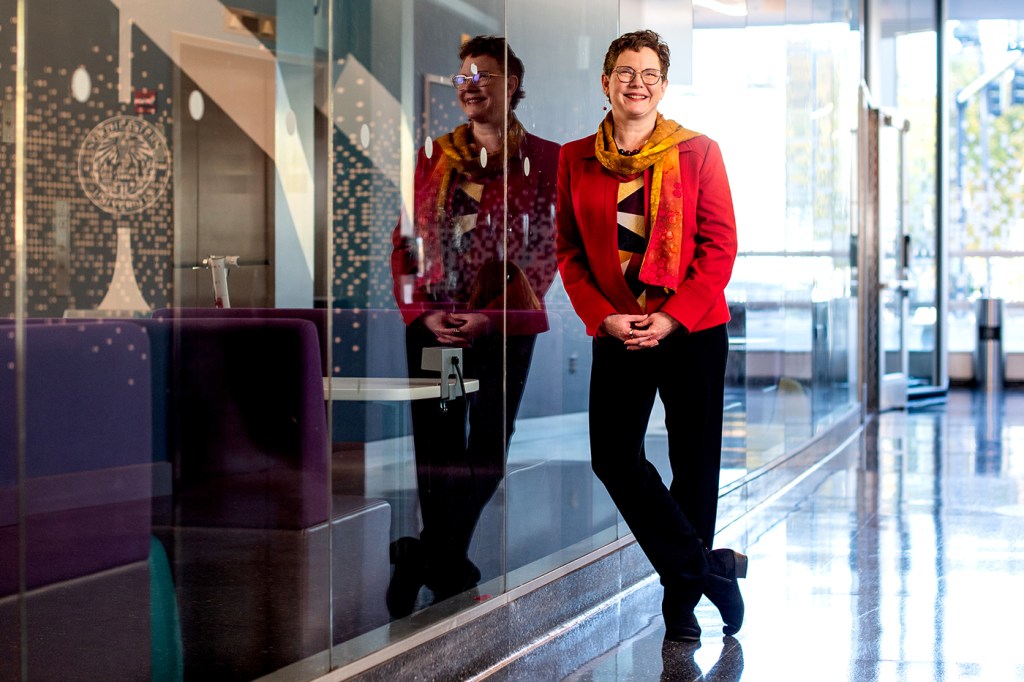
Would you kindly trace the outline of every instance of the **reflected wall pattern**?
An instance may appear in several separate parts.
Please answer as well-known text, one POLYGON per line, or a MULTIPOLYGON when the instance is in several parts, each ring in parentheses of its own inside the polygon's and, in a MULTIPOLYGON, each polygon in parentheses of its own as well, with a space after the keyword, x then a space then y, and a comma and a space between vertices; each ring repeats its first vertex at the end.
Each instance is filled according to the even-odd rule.
MULTIPOLYGON (((525 65, 524 98, 514 111, 527 138, 556 146, 592 133, 606 112, 599 82, 604 51, 625 21, 615 0, 424 2, 337 0, 267 9, 267 3, 192 0, 172 8, 136 1, 26 2, 26 45, 16 45, 14 0, 0 0, 4 137, 0 146, 0 336, 2 425, 0 460, 0 677, 71 676, 82 657, 122 679, 310 679, 367 656, 585 557, 629 532, 590 469, 586 414, 591 344, 558 279, 536 285, 539 309, 512 305, 509 278, 500 280, 486 351, 462 346, 465 374, 450 381, 410 349, 392 269, 396 235, 414 234, 417 155, 467 119, 448 77, 466 68, 458 55, 465 38, 502 35, 525 65), (163 171, 167 187, 138 211, 103 211, 81 187, 78 156, 91 131, 116 116, 147 122, 167 145, 166 169, 136 137, 109 144, 123 192, 163 171), (463 537, 469 578, 444 585, 406 571, 423 551, 424 490, 485 479, 463 537), (437 407, 436 419, 472 422, 489 401, 503 406, 483 431, 497 444, 494 466, 452 461, 426 475, 414 412, 437 407), (26 53, 25 157, 18 160, 13 139, 17 49, 26 53), (65 560, 69 538, 96 540, 86 562, 65 560), (49 384, 39 370, 60 358, 85 358, 49 384), (15 244, 13 196, 25 200, 25 246, 15 244), (214 255, 239 257, 222 281, 203 262, 214 255), (48 439, 47 419, 61 419, 67 448, 48 439), (138 291, 105 304, 120 277, 138 291), (15 319, 17 284, 26 286, 26 319, 15 319), (17 256, 28 258, 26 282, 15 282, 17 256), (24 187, 14 186, 17 163, 26 169, 24 187), (38 571, 49 562, 68 568, 53 575, 38 571)), ((720 141, 733 186, 742 249, 729 295, 732 311, 722 495, 727 495, 797 450, 855 406, 854 291, 849 242, 859 33, 844 2, 819 16, 749 15, 744 21, 697 10, 690 31, 668 36, 678 64, 692 62, 692 82, 671 82, 664 113, 720 141)), ((507 230, 542 231, 544 210, 519 211, 516 194, 551 175, 541 158, 513 159, 488 181, 498 199, 490 216, 503 273, 522 261, 507 230)), ((669 476, 666 431, 655 413, 645 449, 663 476, 669 476)), ((676 26, 664 3, 640 3, 650 25, 676 26)), ((473 429, 461 425, 451 450, 473 450, 473 429)), ((543 240, 525 250, 525 259, 545 254, 543 240)))
MULTIPOLYGON (((28 267, 33 274, 26 308, 32 316, 61 316, 67 310, 96 308, 108 293, 116 261, 117 228, 127 228, 132 232, 134 273, 142 296, 151 306, 161 307, 171 301, 172 233, 165 228, 173 219, 173 185, 148 197, 146 211, 104 202, 104 197, 116 199, 117 189, 99 189, 96 203, 83 192, 79 167, 83 144, 91 130, 102 132, 102 123, 118 116, 131 115, 147 121, 167 140, 172 118, 172 92, 169 61, 139 30, 130 33, 137 75, 133 97, 153 98, 144 115, 135 113, 140 104, 118 102, 118 44, 110 38, 118 26, 118 12, 111 4, 95 2, 47 13, 44 3, 34 4, 29 17, 42 39, 27 46, 27 103, 26 222, 35 228, 27 232, 28 267), (84 102, 73 97, 70 81, 78 69, 88 76, 84 102)), ((13 316, 14 286, 13 249, 5 249, 2 266, 0 315, 13 316)), ((6 67, 3 72, 4 116, 13 115, 15 70, 6 67)), ((6 143, 2 193, 14 197, 13 145, 6 143)), ((4 24, 14 27, 13 3, 5 3, 4 24)), ((4 240, 13 239, 13 220, 4 220, 4 240)), ((122 193, 132 194, 137 190, 121 185, 122 193)))

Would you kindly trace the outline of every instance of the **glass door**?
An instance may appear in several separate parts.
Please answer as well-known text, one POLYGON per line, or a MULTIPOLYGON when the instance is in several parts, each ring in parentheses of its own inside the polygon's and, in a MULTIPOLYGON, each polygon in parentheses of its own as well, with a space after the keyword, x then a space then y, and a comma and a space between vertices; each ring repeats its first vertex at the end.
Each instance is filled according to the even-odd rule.
MULTIPOLYGON (((871 83, 883 111, 899 112, 900 117, 913 123, 899 132, 892 130, 883 134, 882 145, 902 149, 902 169, 899 204, 900 235, 890 235, 878 247, 888 254, 890 269, 881 281, 914 281, 914 286, 905 291, 887 291, 890 318, 900 317, 902 324, 900 371, 908 376, 907 399, 911 405, 920 405, 924 400, 943 399, 948 382, 945 367, 944 326, 945 291, 942 280, 945 269, 945 211, 938 197, 946 147, 939 125, 939 93, 945 82, 940 79, 937 7, 932 3, 878 3, 880 23, 877 48, 871 53, 877 57, 878 71, 871 83), (886 137, 900 138, 887 143, 886 137), (893 271, 898 268, 905 270, 900 274, 893 271)), ((883 161, 883 173, 890 172, 891 164, 883 161)))
POLYGON ((910 127, 908 121, 894 114, 874 109, 878 127, 878 226, 879 356, 879 410, 906 408, 909 379, 909 358, 908 335, 909 299, 916 286, 910 275, 911 238, 907 230, 906 191, 905 137, 910 127))
POLYGON ((937 61, 937 34, 931 12, 922 8, 923 14, 906 17, 903 31, 894 30, 885 40, 893 60, 888 87, 883 87, 883 106, 891 106, 913 124, 903 133, 904 163, 903 232, 905 239, 904 266, 915 285, 907 294, 906 342, 908 349, 908 399, 913 404, 944 396, 948 381, 943 367, 942 316, 944 289, 940 285, 940 271, 945 268, 942 252, 942 211, 938 208, 937 177, 943 145, 937 132, 937 92, 939 87, 937 61))

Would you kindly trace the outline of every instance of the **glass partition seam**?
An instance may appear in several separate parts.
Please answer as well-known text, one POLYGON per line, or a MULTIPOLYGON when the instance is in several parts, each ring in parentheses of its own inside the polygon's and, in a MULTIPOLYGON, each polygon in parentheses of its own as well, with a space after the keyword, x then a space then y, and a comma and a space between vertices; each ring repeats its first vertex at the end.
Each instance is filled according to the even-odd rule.
POLYGON ((26 584, 27 558, 26 535, 26 501, 25 497, 27 425, 25 358, 25 327, 27 280, 27 267, 25 211, 26 143, 25 127, 26 103, 26 0, 17 0, 16 54, 15 133, 15 214, 14 236, 15 244, 15 384, 16 424, 17 442, 15 455, 17 463, 18 564, 18 581, 17 594, 19 633, 19 664, 21 679, 28 680, 28 648, 26 584))
MULTIPOLYGON (((325 354, 326 377, 333 376, 333 327, 334 287, 329 284, 334 281, 333 256, 333 245, 335 221, 334 210, 335 184, 333 180, 336 158, 333 130, 335 126, 334 107, 334 12, 335 2, 329 1, 319 7, 325 7, 326 34, 325 57, 325 75, 323 79, 324 141, 327 147, 325 160, 327 171, 324 175, 325 185, 324 192, 325 204, 322 208, 327 215, 323 254, 323 266, 325 270, 325 337, 321 351, 325 354)), ((327 556, 327 633, 327 669, 335 668, 333 643, 335 639, 334 614, 334 581, 335 551, 331 521, 334 517, 334 482, 331 473, 333 465, 331 438, 327 437, 325 445, 328 474, 326 478, 328 509, 327 556)), ((326 404, 326 428, 329 435, 334 433, 333 404, 333 394, 328 390, 326 404)))
MULTIPOLYGON (((502 442, 506 444, 501 472, 502 480, 507 481, 510 443, 509 432, 511 426, 508 422, 508 300, 507 290, 509 284, 508 271, 509 195, 508 191, 509 173, 509 163, 508 136, 510 113, 509 93, 507 85, 504 89, 503 124, 504 135, 502 152, 503 194, 502 229, 503 279, 502 330, 502 413, 505 417, 502 423, 502 442)), ((500 555, 499 565, 505 590, 508 585, 508 549, 507 545, 509 516, 507 499, 501 510, 500 536, 498 540, 500 555)), ((504 63, 502 67, 506 74, 509 72, 509 44, 507 39, 509 22, 508 9, 508 0, 503 3, 503 33, 506 37, 504 44, 504 63)), ((517 83, 517 88, 522 87, 522 83, 517 83)))
POLYGON ((937 311, 935 326, 935 375, 937 384, 945 390, 949 385, 948 358, 948 298, 949 294, 948 271, 949 170, 948 165, 949 141, 945 131, 949 131, 949 113, 946 107, 946 95, 948 87, 946 49, 947 41, 946 28, 947 3, 943 0, 935 0, 936 62, 936 122, 937 126, 936 143, 936 199, 935 204, 936 250, 935 295, 937 311))

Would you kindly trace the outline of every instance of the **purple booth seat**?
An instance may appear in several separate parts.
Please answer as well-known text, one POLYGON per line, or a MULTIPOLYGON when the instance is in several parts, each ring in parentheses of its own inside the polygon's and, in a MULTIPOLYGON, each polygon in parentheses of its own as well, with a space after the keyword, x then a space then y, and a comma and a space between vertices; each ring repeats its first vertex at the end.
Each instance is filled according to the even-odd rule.
POLYGON ((166 520, 176 525, 300 530, 326 521, 330 511, 328 475, 328 441, 318 338, 314 323, 299 320, 201 319, 172 319, 132 320, 147 331, 154 346, 165 350, 161 370, 168 388, 168 449, 173 471, 173 499, 158 501, 174 503, 166 520))
MULTIPOLYGON (((326 308, 222 308, 174 307, 156 309, 153 313, 153 319, 250 319, 254 320, 299 319, 307 320, 316 324, 321 350, 321 370, 324 376, 371 377, 408 377, 405 356, 405 324, 399 311, 395 309, 330 309, 330 327, 326 308)), ((365 490, 361 444, 367 441, 405 435, 405 430, 395 431, 394 406, 360 402, 335 401, 333 405, 333 429, 331 440, 335 442, 336 458, 342 465, 335 489, 360 495, 365 490)))
MULTIPOLYGON (((170 350, 167 346, 170 342, 169 335, 147 335, 150 345, 151 395, 152 469, 153 490, 155 495, 166 494, 170 489, 170 468, 168 450, 168 402, 170 389, 169 380, 169 364, 163 359, 169 357, 170 350)), ((136 323, 135 319, 107 318, 43 318, 25 318, 26 325, 34 327, 41 326, 96 325, 114 327, 136 323)), ((0 318, 0 329, 14 326, 16 320, 9 318, 0 318)))
POLYGON ((151 317, 155 319, 255 319, 266 320, 277 319, 296 319, 310 321, 315 325, 319 342, 322 376, 328 376, 327 360, 328 356, 326 351, 328 338, 327 311, 322 308, 222 308, 200 307, 169 307, 154 310, 151 317))
POLYGON ((132 324, 26 326, 24 364, 15 354, 15 325, 0 326, 0 679, 17 678, 20 661, 19 628, 27 628, 27 659, 31 678, 149 677, 150 663, 149 593, 151 416, 149 342, 142 329, 132 324), (18 369, 24 369, 24 482, 18 485, 19 403, 16 387, 18 369), (16 592, 22 578, 28 622, 20 622, 16 592), (24 523, 19 527, 19 491, 23 497, 24 523), (24 575, 18 564, 23 551, 24 575))
POLYGON ((387 583, 390 510, 384 501, 330 494, 329 451, 318 336, 314 322, 299 319, 171 318, 132 321, 146 329, 154 347, 164 349, 157 373, 168 386, 169 455, 173 471, 173 494, 155 500, 154 530, 168 552, 178 592, 186 676, 216 679, 251 679, 326 650, 331 644, 331 621, 337 641, 387 623, 384 595, 387 583), (332 604, 330 548, 333 542, 335 587, 332 604))
POLYGON ((151 316, 155 319, 301 319, 313 322, 316 326, 320 344, 323 376, 406 376, 404 348, 404 335, 405 325, 397 309, 353 309, 339 308, 331 309, 331 326, 328 330, 327 308, 225 308, 173 307, 156 309, 151 316))

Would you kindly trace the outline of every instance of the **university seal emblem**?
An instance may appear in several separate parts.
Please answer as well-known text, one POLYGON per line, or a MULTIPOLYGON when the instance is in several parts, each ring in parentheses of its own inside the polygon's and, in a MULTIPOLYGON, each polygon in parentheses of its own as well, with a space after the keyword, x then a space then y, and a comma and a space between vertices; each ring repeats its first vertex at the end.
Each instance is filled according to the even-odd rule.
POLYGON ((164 192, 170 177, 170 156, 166 142, 159 129, 141 118, 128 116, 115 116, 100 123, 88 133, 79 151, 78 166, 79 180, 86 195, 99 208, 111 214, 122 215, 136 213, 150 207, 164 192))

